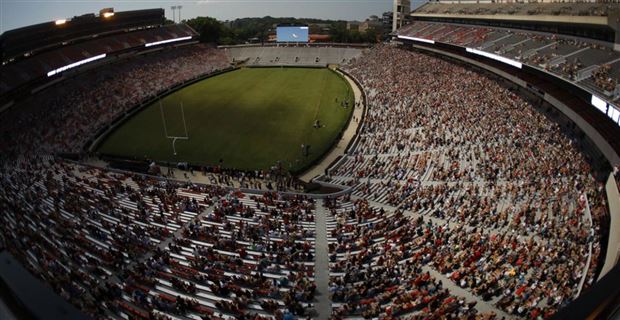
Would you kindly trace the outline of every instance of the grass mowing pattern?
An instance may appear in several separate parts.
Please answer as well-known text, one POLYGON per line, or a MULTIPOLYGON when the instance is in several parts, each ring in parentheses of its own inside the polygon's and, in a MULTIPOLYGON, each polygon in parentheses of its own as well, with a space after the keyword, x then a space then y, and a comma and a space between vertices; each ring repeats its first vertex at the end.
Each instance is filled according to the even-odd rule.
POLYGON ((147 107, 127 121, 107 137, 98 149, 99 153, 137 159, 150 159, 160 161, 183 162, 205 165, 218 165, 221 159, 224 167, 248 170, 267 169, 279 160, 289 171, 297 172, 309 166, 327 152, 345 125, 353 110, 353 94, 348 83, 336 73, 328 69, 296 68, 249 68, 234 71, 210 78, 181 89, 163 98, 162 103, 169 136, 185 136, 179 102, 183 102, 189 140, 178 140, 176 144, 177 156, 173 155, 171 139, 165 137, 159 102, 147 107), (309 155, 304 158, 301 148, 301 144, 310 144, 309 155), (349 108, 343 108, 340 103, 345 98, 349 100, 349 108), (316 118, 323 127, 318 129, 313 127, 316 118))

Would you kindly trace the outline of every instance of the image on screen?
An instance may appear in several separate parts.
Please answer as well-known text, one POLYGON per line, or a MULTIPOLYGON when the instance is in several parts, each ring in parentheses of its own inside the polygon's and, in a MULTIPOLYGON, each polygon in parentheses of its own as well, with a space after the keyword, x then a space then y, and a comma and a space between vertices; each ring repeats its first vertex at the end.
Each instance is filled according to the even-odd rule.
POLYGON ((307 26, 278 26, 277 29, 277 42, 308 42, 309 38, 308 33, 309 35, 309 30, 307 26))

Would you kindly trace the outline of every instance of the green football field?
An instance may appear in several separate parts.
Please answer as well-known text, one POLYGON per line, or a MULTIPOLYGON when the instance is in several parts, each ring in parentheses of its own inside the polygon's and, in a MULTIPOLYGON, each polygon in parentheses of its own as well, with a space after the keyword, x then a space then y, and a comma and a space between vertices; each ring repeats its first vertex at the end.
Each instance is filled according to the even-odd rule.
POLYGON ((353 93, 348 83, 332 70, 305 68, 245 68, 209 78, 174 92, 156 103, 143 109, 104 139, 98 150, 102 154, 138 159, 146 159, 207 165, 217 165, 221 163, 223 167, 249 170, 269 168, 279 161, 290 171, 297 172, 309 166, 327 152, 345 125, 353 110, 353 93), (181 103, 184 111, 188 140, 176 140, 177 155, 173 155, 172 142, 167 136, 185 136, 181 103), (301 148, 302 143, 310 146, 308 156, 304 155, 301 148), (340 104, 343 99, 349 99, 349 108, 343 108, 340 104), (317 129, 312 127, 317 119, 322 127, 317 129))

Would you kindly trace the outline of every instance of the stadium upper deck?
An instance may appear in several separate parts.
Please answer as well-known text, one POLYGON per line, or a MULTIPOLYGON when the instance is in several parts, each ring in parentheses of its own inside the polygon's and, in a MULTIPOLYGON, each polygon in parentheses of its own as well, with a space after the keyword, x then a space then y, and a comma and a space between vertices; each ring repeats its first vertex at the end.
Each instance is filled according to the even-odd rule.
POLYGON ((620 14, 620 5, 616 3, 484 3, 469 3, 462 1, 452 3, 443 1, 439 3, 427 3, 410 14, 415 20, 460 23, 531 30, 590 38, 610 42, 619 43, 618 32, 618 18, 620 14))
POLYGON ((123 52, 145 46, 145 44, 172 39, 176 39, 195 36, 195 31, 183 24, 171 25, 103 37, 97 37, 91 40, 61 47, 36 55, 30 58, 14 62, 1 67, 0 88, 0 95, 4 94, 37 78, 55 75, 54 71, 77 62, 106 55, 123 52))
POLYGON ((537 67, 579 84, 614 101, 618 100, 620 93, 619 81, 620 77, 620 52, 614 50, 611 44, 600 43, 586 39, 543 33, 497 28, 456 24, 417 21, 397 31, 398 35, 436 41, 481 50, 537 67))
POLYGON ((191 41, 197 33, 185 24, 164 25, 165 17, 162 9, 143 10, 119 12, 106 16, 84 15, 72 18, 49 22, 8 31, 0 35, 0 43, 2 63, 0 67, 0 105, 7 106, 16 98, 47 84, 61 73, 86 63, 112 60, 120 56, 148 49, 153 46, 191 41))
POLYGON ((458 3, 450 1, 441 1, 441 3, 428 3, 411 13, 414 22, 396 31, 396 35, 401 38, 420 42, 433 43, 437 42, 465 48, 510 64, 519 65, 523 64, 563 79, 604 100, 615 107, 609 116, 616 122, 620 97, 620 36, 619 28, 620 3, 516 3, 510 4, 488 3, 458 3))
POLYGON ((129 31, 151 28, 163 25, 165 18, 163 9, 148 9, 141 10, 118 12, 111 12, 97 16, 93 14, 86 14, 67 19, 56 20, 7 31, 0 35, 0 54, 3 64, 19 58, 31 56, 40 52, 69 44, 89 40, 94 37, 122 33, 129 31))
POLYGON ((603 17, 607 17, 617 4, 607 3, 505 3, 501 4, 489 3, 466 3, 462 4, 461 1, 443 1, 440 3, 428 3, 416 10, 412 15, 450 14, 451 15, 517 15, 529 16, 535 19, 539 16, 547 15, 558 16, 588 16, 593 17, 598 16, 603 17))

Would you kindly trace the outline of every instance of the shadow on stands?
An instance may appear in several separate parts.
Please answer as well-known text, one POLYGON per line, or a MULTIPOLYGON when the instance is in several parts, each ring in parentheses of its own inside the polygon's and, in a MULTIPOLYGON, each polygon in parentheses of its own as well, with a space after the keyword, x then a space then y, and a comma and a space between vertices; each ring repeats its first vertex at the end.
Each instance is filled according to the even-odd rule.
POLYGON ((0 297, 12 311, 14 316, 19 319, 70 319, 75 320, 90 319, 69 303, 53 292, 53 290, 37 279, 31 274, 5 249, 0 252, 0 297))

